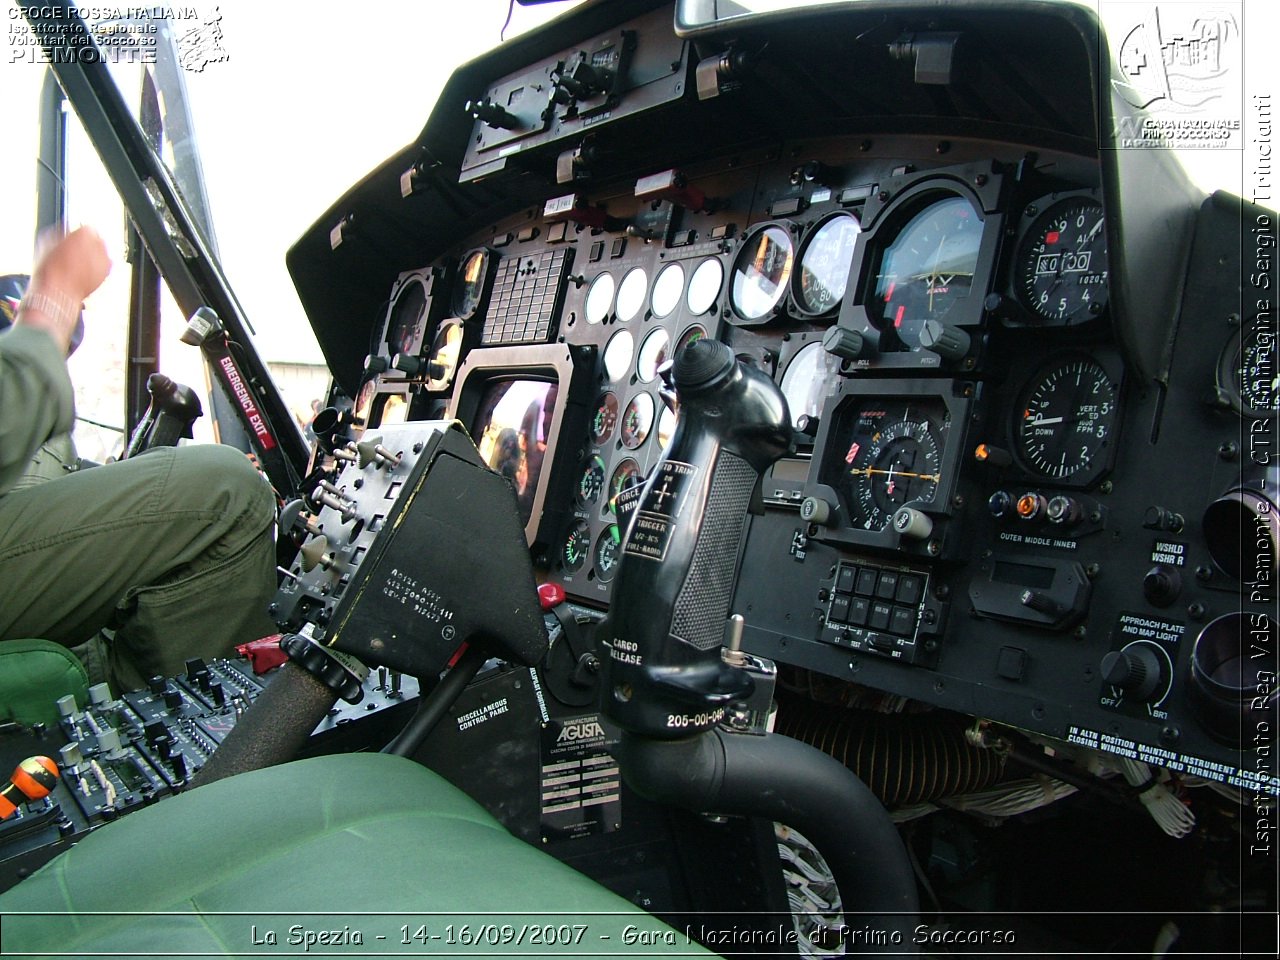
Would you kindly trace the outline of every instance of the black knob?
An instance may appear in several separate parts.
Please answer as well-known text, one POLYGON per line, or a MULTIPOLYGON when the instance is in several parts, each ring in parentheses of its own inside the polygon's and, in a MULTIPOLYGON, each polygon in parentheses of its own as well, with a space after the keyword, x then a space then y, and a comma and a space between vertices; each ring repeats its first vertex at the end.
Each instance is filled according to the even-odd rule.
POLYGON ((389 365, 387 358, 379 355, 367 355, 364 361, 364 371, 366 375, 375 375, 383 372, 387 370, 389 365))
POLYGON ((796 418, 796 430, 802 439, 806 441, 811 442, 815 439, 820 425, 820 418, 807 414, 802 414, 796 418))
POLYGON ((391 362, 392 367, 405 373, 410 376, 415 376, 423 369, 423 362, 421 358, 411 354, 400 353, 395 355, 391 362))
POLYGON ((220 681, 213 681, 209 686, 208 691, 214 703, 219 709, 226 705, 226 695, 224 687, 220 681))
POLYGON ((492 102, 489 98, 478 101, 467 101, 464 108, 474 119, 478 119, 493 128, 512 129, 519 125, 519 121, 517 117, 499 105, 492 102))
POLYGON ((166 683, 164 678, 158 675, 151 677, 148 681, 148 688, 153 696, 161 696, 164 691, 166 683))
POLYGON ((1109 684, 1142 701, 1150 701, 1153 695, 1161 685, 1162 675, 1161 663, 1155 652, 1145 643, 1137 643, 1118 651, 1114 651, 1105 655, 1101 664, 1103 679, 1109 684))
POLYGON ((920 334, 920 342, 923 347, 933 352, 946 361, 953 363, 963 359, 968 353, 971 346, 971 336, 956 326, 931 319, 925 322, 920 334))
POLYGON ((990 497, 988 501, 988 509, 993 517, 999 519, 1009 516, 1014 510, 1014 500, 1008 492, 1003 490, 997 490, 990 497))
POLYGON ((175 711, 181 707, 183 700, 181 692, 175 686, 168 686, 162 695, 167 709, 175 711))
POLYGON ((824 335, 822 343, 826 352, 846 360, 854 360, 862 357, 867 348, 866 342, 860 333, 843 327, 833 326, 824 335))
POLYGON ((1152 604, 1159 607, 1167 607, 1175 601, 1180 593, 1181 583, 1180 575, 1176 568, 1166 566, 1162 564, 1156 564, 1143 578, 1143 595, 1152 604))
POLYGON ((1021 604, 1030 609, 1046 615, 1056 615, 1061 612, 1061 604, 1045 592, 1028 588, 1024 590, 1020 597, 1021 604))

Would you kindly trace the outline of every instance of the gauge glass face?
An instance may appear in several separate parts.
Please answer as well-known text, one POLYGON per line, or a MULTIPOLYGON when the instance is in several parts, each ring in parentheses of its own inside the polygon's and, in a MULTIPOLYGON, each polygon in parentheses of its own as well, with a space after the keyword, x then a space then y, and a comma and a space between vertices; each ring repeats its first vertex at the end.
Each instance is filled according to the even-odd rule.
POLYGON ((657 430, 660 450, 665 450, 672 438, 678 421, 677 413, 669 407, 664 404, 659 418, 657 430))
POLYGON ((661 318, 668 316, 678 305, 684 290, 684 269, 679 263, 669 263, 658 273, 651 296, 651 309, 654 317, 661 318))
POLYGON ((1025 306, 1040 319, 1056 325, 1069 325, 1083 322, 1101 313, 1107 304, 1108 263, 1103 211, 1100 203, 1089 198, 1074 198, 1057 203, 1035 220, 1022 244, 1018 257, 1018 291, 1025 306))
POLYGON ((607 318, 613 305, 615 286, 615 280, 609 272, 600 273, 592 282, 588 290, 585 307, 585 313, 587 321, 592 324, 598 324, 607 318))
POLYGON ((600 536, 596 543, 594 557, 595 571, 598 581, 607 583, 613 579, 621 556, 621 538, 617 524, 610 524, 600 536))
POLYGON ((638 267, 629 271, 624 277, 618 291, 617 300, 617 313, 619 321, 624 322, 629 321, 639 314, 645 303, 648 286, 647 275, 643 268, 638 267))
POLYGON ((624 413, 620 430, 620 437, 625 448, 634 449, 640 447, 648 437, 653 427, 655 416, 655 404, 652 396, 647 393, 639 393, 628 405, 624 413))
POLYGON ((812 342, 803 347, 792 359, 788 365, 781 381, 781 389, 787 400, 793 426, 798 426, 801 416, 817 417, 821 414, 824 401, 831 391, 840 368, 840 359, 825 350, 820 342, 812 342))
POLYGON ((591 424, 591 435, 595 444, 602 444, 610 438, 616 425, 619 409, 619 403, 617 397, 611 392, 605 392, 598 399, 591 424))
POLYGON ((353 414, 367 426, 369 423, 373 401, 377 391, 377 380, 371 379, 363 384, 359 390, 353 406, 353 414))
POLYGON ((756 321, 766 317, 782 301, 792 270, 794 249, 790 234, 783 227, 771 225, 748 237, 738 255, 733 268, 731 302, 737 315, 747 321, 756 321))
POLYGON ((813 315, 828 313, 839 306, 846 290, 860 226, 852 215, 839 214, 822 223, 809 237, 800 256, 796 289, 796 300, 803 310, 813 315))
POLYGON ((983 231, 983 222, 966 199, 954 196, 932 202, 909 219, 881 254, 873 292, 866 305, 872 323, 881 331, 880 352, 900 352, 921 349, 921 334, 928 320, 943 322, 956 306, 968 298, 974 281, 983 231))
POLYGON ((932 503, 940 486, 943 449, 950 424, 948 414, 940 401, 920 398, 862 400, 841 417, 840 445, 831 450, 828 473, 848 505, 851 527, 872 531, 883 530, 901 506, 932 503))
POLYGON ((1280 370, 1277 366, 1277 339, 1272 330, 1248 330, 1247 336, 1238 331, 1230 339, 1219 363, 1218 382, 1232 408, 1241 415, 1257 417, 1276 417, 1280 407, 1280 370))
POLYGON ((578 501, 583 505, 588 506, 594 504, 598 501, 605 484, 606 465, 603 459, 598 455, 593 455, 585 466, 579 480, 577 490, 578 501))
POLYGON ((610 382, 619 380, 630 372, 634 353, 634 338, 630 332, 624 330, 615 333, 608 343, 604 353, 604 365, 607 378, 610 382))
POLYGON ((452 305, 456 316, 464 320, 472 318, 479 308, 484 292, 484 287, 489 264, 489 254, 487 250, 479 249, 467 253, 460 267, 452 305))
POLYGON ((609 481, 609 497, 602 512, 606 516, 616 516, 616 502, 618 495, 640 480, 640 470, 637 460, 627 457, 615 469, 609 481))
POLYGON ((428 367, 429 377, 427 381, 427 389, 431 391, 442 391, 448 388, 452 382, 459 361, 463 340, 464 328, 461 322, 450 320, 441 324, 434 335, 428 367))
POLYGON ((665 329, 658 328, 652 331, 647 335, 640 348, 637 366, 637 375, 639 380, 646 383, 654 380, 657 376, 658 367, 668 359, 669 335, 665 329))
POLYGON ((1086 356, 1057 361, 1035 374, 1023 392, 1015 416, 1016 449, 1024 466, 1034 474, 1051 480, 1076 480, 1089 478, 1103 466, 1117 418, 1117 386, 1098 362, 1086 356))
POLYGON ((387 397, 382 410, 380 418, 380 424, 394 424, 406 422, 409 408, 407 398, 401 394, 394 394, 387 397))
POLYGON ((582 521, 578 521, 571 527, 562 550, 561 558, 564 569, 569 572, 576 572, 582 568, 591 550, 591 540, 589 527, 582 521))
POLYGON ((700 325, 695 324, 684 331, 678 340, 676 350, 671 353, 673 357, 682 349, 695 342, 707 336, 706 330, 700 325))
POLYGON ((686 305, 691 314, 700 315, 708 311, 715 303, 720 293, 724 275, 723 266, 718 258, 709 258, 702 261, 694 271, 686 293, 686 305))
POLYGON ((426 307, 426 293, 422 282, 415 278, 406 283, 398 293, 388 322, 386 340, 391 353, 408 353, 415 350, 422 334, 422 322, 426 307))

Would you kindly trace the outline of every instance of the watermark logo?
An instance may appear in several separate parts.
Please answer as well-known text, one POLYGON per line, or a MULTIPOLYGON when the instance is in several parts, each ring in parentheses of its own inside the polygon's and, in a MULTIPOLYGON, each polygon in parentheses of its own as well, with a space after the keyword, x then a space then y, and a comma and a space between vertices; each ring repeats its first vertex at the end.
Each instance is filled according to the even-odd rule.
POLYGON ((159 61, 159 48, 173 46, 183 70, 200 73, 211 63, 225 62, 230 58, 223 44, 222 13, 216 6, 209 15, 192 6, 156 7, 50 5, 40 8, 46 19, 41 28, 43 36, 39 36, 27 25, 20 8, 14 7, 9 12, 7 61, 40 64, 97 62, 155 64, 159 61), (73 17, 83 20, 87 30, 74 22, 73 17))
POLYGON ((223 45, 222 16, 220 9, 215 7, 211 16, 177 36, 176 41, 182 68, 189 72, 200 73, 211 63, 225 62, 229 59, 229 55, 223 45))
POLYGON ((1241 74, 1242 42, 1237 11, 1226 7, 1209 11, 1197 5, 1155 4, 1135 6, 1121 19, 1112 22, 1111 36, 1118 39, 1113 48, 1112 83, 1117 111, 1115 136, 1118 146, 1144 148, 1239 147, 1241 138, 1241 74))

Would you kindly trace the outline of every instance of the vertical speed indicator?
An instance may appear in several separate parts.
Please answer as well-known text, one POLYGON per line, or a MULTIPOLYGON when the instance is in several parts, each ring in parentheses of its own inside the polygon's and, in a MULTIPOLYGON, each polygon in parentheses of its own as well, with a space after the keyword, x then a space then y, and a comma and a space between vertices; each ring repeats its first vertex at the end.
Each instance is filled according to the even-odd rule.
POLYGON ((1100 363, 1091 357, 1079 356, 1054 361, 1036 373, 1023 390, 1015 415, 1014 431, 1019 458, 1030 472, 1046 479, 1077 483, 1089 481, 1106 467, 1106 450, 1111 444, 1116 426, 1118 386, 1100 363))

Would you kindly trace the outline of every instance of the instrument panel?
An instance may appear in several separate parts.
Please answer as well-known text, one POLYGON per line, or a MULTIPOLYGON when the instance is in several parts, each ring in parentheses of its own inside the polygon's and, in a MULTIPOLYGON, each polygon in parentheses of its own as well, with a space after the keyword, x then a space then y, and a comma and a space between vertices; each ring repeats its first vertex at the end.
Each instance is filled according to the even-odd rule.
MULTIPOLYGON (((1278 795, 1280 782, 1246 769, 1236 734, 1251 693, 1241 668, 1245 627, 1272 643, 1278 624, 1248 585, 1275 574, 1275 468, 1243 461, 1241 430, 1276 418, 1275 340, 1242 318, 1226 330, 1185 311, 1166 385, 1143 381, 1125 354, 1111 289, 1107 200, 1096 158, 1008 142, 898 134, 874 139, 817 132, 808 139, 745 146, 619 179, 567 178, 536 201, 460 237, 446 253, 400 274, 391 290, 355 406, 366 424, 457 415, 515 489, 538 568, 576 603, 606 611, 624 549, 616 500, 653 471, 679 424, 677 400, 664 381, 665 366, 682 347, 703 336, 722 340, 780 384, 795 428, 795 451, 767 471, 744 539, 733 610, 746 619, 746 650, 858 685, 1278 795), (1261 523, 1271 561, 1239 545, 1261 523)), ((1226 242, 1200 253, 1218 266, 1188 274, 1186 302, 1212 304, 1239 254, 1226 242)), ((1201 211, 1211 237, 1222 211, 1201 211)))

